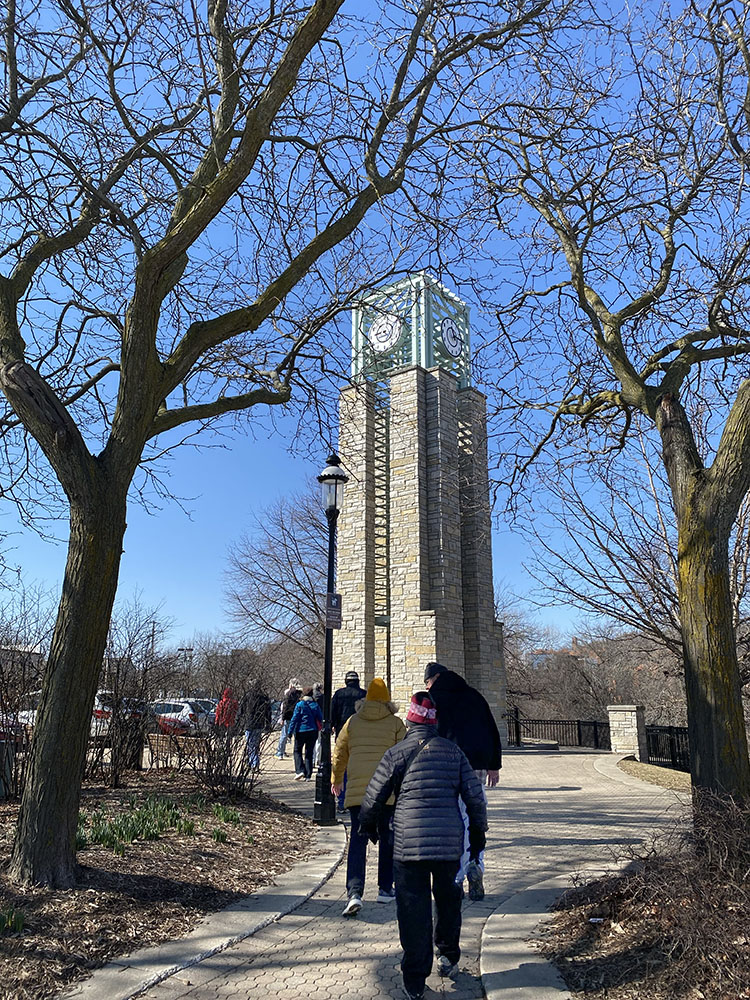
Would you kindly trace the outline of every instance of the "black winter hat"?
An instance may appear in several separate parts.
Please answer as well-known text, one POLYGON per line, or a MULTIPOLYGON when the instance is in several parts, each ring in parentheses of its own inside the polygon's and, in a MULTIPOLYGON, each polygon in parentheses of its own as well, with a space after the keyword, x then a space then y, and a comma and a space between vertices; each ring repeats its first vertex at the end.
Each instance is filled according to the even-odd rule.
POLYGON ((428 663, 425 668, 424 679, 425 683, 439 673, 446 672, 448 668, 441 664, 433 661, 428 663))

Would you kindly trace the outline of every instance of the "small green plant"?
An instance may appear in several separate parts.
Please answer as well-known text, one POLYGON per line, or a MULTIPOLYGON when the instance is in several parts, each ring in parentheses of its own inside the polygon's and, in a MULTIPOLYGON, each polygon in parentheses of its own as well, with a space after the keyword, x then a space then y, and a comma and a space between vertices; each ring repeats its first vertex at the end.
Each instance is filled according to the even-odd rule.
POLYGON ((126 810, 112 817, 107 816, 102 810, 96 810, 89 816, 82 812, 79 816, 79 824, 76 837, 77 849, 98 845, 111 849, 118 856, 124 856, 125 845, 136 840, 156 840, 165 831, 174 828, 191 836, 194 832, 194 823, 182 816, 174 800, 149 795, 139 806, 131 796, 126 810))
POLYGON ((240 815, 237 810, 226 806, 221 803, 214 803, 213 808, 213 817, 220 821, 231 823, 236 825, 240 823, 240 815))
POLYGON ((223 844, 227 842, 228 838, 226 831, 222 830, 218 828, 214 828, 212 834, 213 838, 217 843, 221 843, 223 844))
POLYGON ((252 834, 248 834, 247 839, 247 843, 252 845, 255 841, 254 842, 254 837, 252 834))
POLYGON ((178 834, 186 836, 193 836, 195 833, 195 824, 193 820, 187 819, 180 819, 178 822, 176 827, 178 834))
POLYGON ((25 918, 22 912, 13 908, 9 908, 8 910, 0 911, 0 935, 19 933, 23 930, 25 923, 25 918))

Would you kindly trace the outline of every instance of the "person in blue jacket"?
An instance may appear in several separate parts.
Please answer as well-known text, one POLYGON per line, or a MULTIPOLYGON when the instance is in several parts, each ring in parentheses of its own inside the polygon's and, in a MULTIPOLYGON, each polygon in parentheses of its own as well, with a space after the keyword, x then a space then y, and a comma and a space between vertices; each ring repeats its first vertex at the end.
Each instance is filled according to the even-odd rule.
POLYGON ((319 730, 322 726, 323 721, 321 709, 313 698, 312 687, 308 687, 303 690, 302 698, 297 702, 288 727, 288 734, 294 737, 294 746, 295 780, 311 780, 313 768, 313 756, 319 730))

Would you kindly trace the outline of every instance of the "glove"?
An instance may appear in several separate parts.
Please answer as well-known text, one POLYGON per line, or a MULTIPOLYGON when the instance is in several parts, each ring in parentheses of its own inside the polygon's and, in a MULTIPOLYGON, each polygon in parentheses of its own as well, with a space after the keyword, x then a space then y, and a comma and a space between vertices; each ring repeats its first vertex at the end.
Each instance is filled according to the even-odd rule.
POLYGON ((360 823, 358 830, 359 835, 366 837, 371 843, 376 844, 378 843, 378 832, 376 827, 363 827, 360 823))
POLYGON ((482 850, 484 850, 486 843, 486 837, 485 832, 478 828, 469 826, 469 847, 470 861, 477 861, 482 850))

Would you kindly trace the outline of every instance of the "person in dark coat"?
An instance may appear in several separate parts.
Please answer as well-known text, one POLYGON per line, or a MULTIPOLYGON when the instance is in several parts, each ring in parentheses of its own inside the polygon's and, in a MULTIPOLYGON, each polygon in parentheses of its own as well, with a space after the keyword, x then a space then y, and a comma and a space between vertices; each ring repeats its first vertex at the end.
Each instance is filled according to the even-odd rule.
POLYGON ((355 713, 357 702, 365 699, 367 692, 359 686, 359 675, 353 670, 346 673, 345 678, 345 686, 336 690, 331 701, 331 725, 334 733, 337 738, 346 721, 355 713))
POLYGON ((437 735, 435 706, 426 692, 414 694, 407 717, 407 737, 386 751, 369 783, 359 813, 360 830, 376 841, 378 817, 392 793, 396 795, 393 823, 394 851, 394 875, 400 940, 404 951, 401 966, 407 1000, 421 1000, 433 961, 432 895, 436 909, 434 942, 438 955, 438 971, 441 976, 451 976, 460 958, 461 888, 456 879, 464 844, 464 824, 459 806, 459 798, 464 802, 469 821, 472 858, 484 847, 487 815, 483 789, 467 757, 455 743, 437 735))
MULTIPOLYGON (((493 788, 497 785, 501 766, 501 742, 497 726, 488 703, 479 691, 469 685, 461 675, 436 662, 429 662, 425 670, 425 685, 437 709, 437 725, 439 735, 453 741, 463 750, 481 783, 493 788)), ((483 876, 484 864, 483 851, 473 864, 470 860, 467 841, 457 879, 461 883, 468 877, 470 899, 477 900, 484 898, 483 876)))
POLYGON ((251 770, 257 770, 260 766, 260 747, 263 734, 269 732, 271 727, 271 701, 263 689, 260 680, 256 679, 248 692, 244 695, 239 707, 239 722, 245 733, 248 763, 251 770))
MULTIPOLYGON (((359 686, 359 677, 356 671, 352 670, 345 673, 345 686, 336 690, 331 700, 331 724, 336 740, 348 719, 355 714, 356 706, 358 702, 365 699, 367 692, 359 686)), ((347 777, 345 772, 341 786, 341 791, 337 798, 337 812, 344 812, 347 777)))
POLYGON ((285 751, 288 738, 288 727, 297 702, 300 698, 302 693, 298 679, 292 678, 289 682, 289 687, 285 690, 280 711, 282 725, 278 743, 277 750, 275 755, 277 759, 283 759, 285 755, 285 751))

